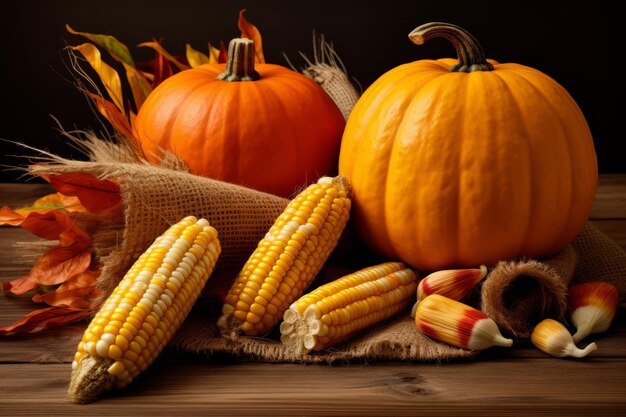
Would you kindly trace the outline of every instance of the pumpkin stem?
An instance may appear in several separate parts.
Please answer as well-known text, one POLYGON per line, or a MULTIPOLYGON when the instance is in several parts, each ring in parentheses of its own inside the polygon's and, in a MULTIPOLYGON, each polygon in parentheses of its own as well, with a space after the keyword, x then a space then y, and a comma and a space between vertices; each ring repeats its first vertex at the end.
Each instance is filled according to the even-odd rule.
POLYGON ((231 82, 236 81, 252 81, 260 79, 260 74, 254 69, 255 59, 255 46, 253 40, 245 38, 235 38, 230 41, 228 51, 228 56, 225 71, 217 76, 218 79, 231 82))
POLYGON ((487 61, 483 49, 474 36, 462 28, 453 24, 440 22, 432 22, 420 26, 415 29, 408 35, 410 40, 415 44, 420 45, 429 40, 436 37, 443 37, 450 41, 454 46, 456 50, 459 63, 450 68, 450 72, 461 72, 490 71, 494 69, 492 64, 487 61))

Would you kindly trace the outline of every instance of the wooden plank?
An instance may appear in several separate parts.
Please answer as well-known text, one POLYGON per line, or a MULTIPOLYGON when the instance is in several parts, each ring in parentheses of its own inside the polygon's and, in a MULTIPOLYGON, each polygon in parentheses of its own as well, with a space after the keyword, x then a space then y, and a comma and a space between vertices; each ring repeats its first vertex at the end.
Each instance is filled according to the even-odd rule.
POLYGON ((56 191, 50 185, 45 183, 37 184, 15 183, 0 183, 0 206, 4 205, 8 205, 12 208, 18 208, 24 206, 30 205, 35 199, 54 192, 56 191))
POLYGON ((3 381, 3 400, 0 404, 0 414, 16 416, 49 414, 51 410, 59 415, 109 415, 113 410, 124 415, 148 415, 152 416, 198 414, 225 415, 310 415, 314 416, 337 415, 421 415, 434 416, 449 415, 502 416, 539 414, 577 416, 622 415, 626 402, 626 385, 623 381, 623 368, 612 361, 594 360, 571 361, 554 359, 547 361, 495 361, 487 363, 468 361, 445 364, 399 364, 395 363, 347 366, 312 366, 293 364, 218 363, 205 361, 187 362, 161 360, 126 389, 88 405, 75 405, 68 402, 65 394, 70 372, 69 365, 52 364, 46 365, 18 364, 0 366, 0 377, 3 381))
POLYGON ((590 217, 593 219, 626 219, 626 174, 605 174, 600 176, 596 198, 590 217))

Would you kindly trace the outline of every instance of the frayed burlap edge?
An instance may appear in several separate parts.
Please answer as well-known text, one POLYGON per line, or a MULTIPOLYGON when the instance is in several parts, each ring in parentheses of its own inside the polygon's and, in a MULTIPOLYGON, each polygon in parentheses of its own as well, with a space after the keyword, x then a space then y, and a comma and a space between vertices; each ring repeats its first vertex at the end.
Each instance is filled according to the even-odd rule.
POLYGON ((210 357, 217 354, 226 354, 233 357, 268 362, 329 363, 371 360, 426 361, 439 361, 474 357, 478 352, 456 348, 433 340, 417 331, 414 321, 405 313, 395 317, 388 322, 366 331, 342 345, 326 351, 300 356, 295 354, 278 341, 270 338, 257 338, 241 336, 234 340, 221 337, 214 321, 197 313, 189 316, 169 346, 177 351, 190 352, 210 357))
POLYGON ((483 284, 481 292, 481 309, 497 323, 503 331, 517 338, 528 338, 535 324, 547 317, 562 319, 567 307, 567 289, 576 265, 577 255, 571 244, 554 257, 543 262, 532 260, 499 262, 490 272, 483 284))

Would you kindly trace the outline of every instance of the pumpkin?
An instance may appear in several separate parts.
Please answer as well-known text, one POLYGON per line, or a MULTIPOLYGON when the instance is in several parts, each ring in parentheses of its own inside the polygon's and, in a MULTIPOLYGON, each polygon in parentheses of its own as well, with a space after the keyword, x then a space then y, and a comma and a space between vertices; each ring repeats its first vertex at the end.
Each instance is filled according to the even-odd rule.
POLYGON ((434 37, 443 37, 453 42, 458 59, 420 60, 393 68, 378 79, 365 91, 348 118, 340 150, 339 173, 350 178, 353 188, 353 218, 362 237, 378 252, 389 257, 403 260, 418 269, 430 271, 441 269, 485 265, 519 257, 542 258, 560 251, 581 231, 590 213, 597 185, 597 162, 591 134, 582 112, 568 92, 549 76, 535 69, 515 63, 499 63, 486 59, 482 48, 472 35, 455 25, 437 22, 417 27, 408 37, 418 45, 434 37))
POLYGON ((343 116, 328 94, 314 81, 299 73, 278 65, 254 63, 254 42, 249 39, 234 39, 229 45, 227 64, 207 64, 183 71, 165 80, 146 98, 133 123, 133 132, 148 159, 156 161, 161 149, 175 154, 185 162, 192 173, 242 185, 281 196, 288 196, 322 176, 336 174, 341 137, 345 123, 343 116))

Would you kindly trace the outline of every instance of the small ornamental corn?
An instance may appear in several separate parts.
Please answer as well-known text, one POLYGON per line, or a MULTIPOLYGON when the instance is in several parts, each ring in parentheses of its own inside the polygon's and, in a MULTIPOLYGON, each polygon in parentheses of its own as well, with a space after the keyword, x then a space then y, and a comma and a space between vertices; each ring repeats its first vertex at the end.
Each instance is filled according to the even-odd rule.
POLYGON ((616 287, 606 282, 600 282, 596 281, 576 285, 570 288, 569 293, 568 308, 570 312, 572 324, 576 327, 577 330, 573 337, 574 342, 578 342, 591 333, 600 333, 608 330, 615 315, 619 300, 619 293, 616 287))
POLYGON ((545 353, 552 356, 559 357, 564 357, 569 356, 579 358, 587 356, 590 352, 597 350, 597 345, 594 343, 589 344, 585 349, 580 349, 575 345, 572 337, 568 330, 560 323, 552 319, 545 319, 534 328, 531 337, 532 344, 545 353))
POLYGON ((415 313, 418 303, 427 296, 433 294, 439 294, 454 300, 460 301, 486 276, 488 271, 486 265, 481 265, 480 268, 470 269, 454 269, 437 271, 430 274, 419 282, 417 290, 417 301, 414 305, 411 313, 411 317, 415 318, 415 313))
POLYGON ((350 205, 350 188, 347 178, 339 176, 334 178, 323 177, 300 193, 286 208, 276 221, 242 269, 227 295, 218 324, 224 336, 235 338, 241 333, 251 336, 265 335, 279 322, 283 314, 294 300, 298 299, 309 286, 325 262, 336 245, 349 217, 350 205))
POLYGON ((438 294, 433 294, 423 299, 418 305, 415 318, 417 328, 426 335, 432 338, 460 348, 475 350, 482 350, 492 346, 503 346, 508 347, 512 346, 513 340, 503 337, 494 321, 482 312, 462 303, 438 294))
POLYGON ((189 216, 172 226, 151 245, 138 259, 98 311, 86 330, 79 345, 73 361, 69 395, 74 402, 85 403, 93 401, 103 392, 115 388, 123 388, 150 365, 170 340, 188 314, 199 295, 214 267, 220 252, 220 247, 216 231, 207 220, 189 216))
POLYGON ((280 327, 282 343, 300 355, 308 354, 312 350, 319 351, 335 345, 349 338, 358 332, 397 313, 409 305, 417 286, 416 274, 400 262, 389 262, 361 270, 328 283, 301 297, 286 310, 280 327))

